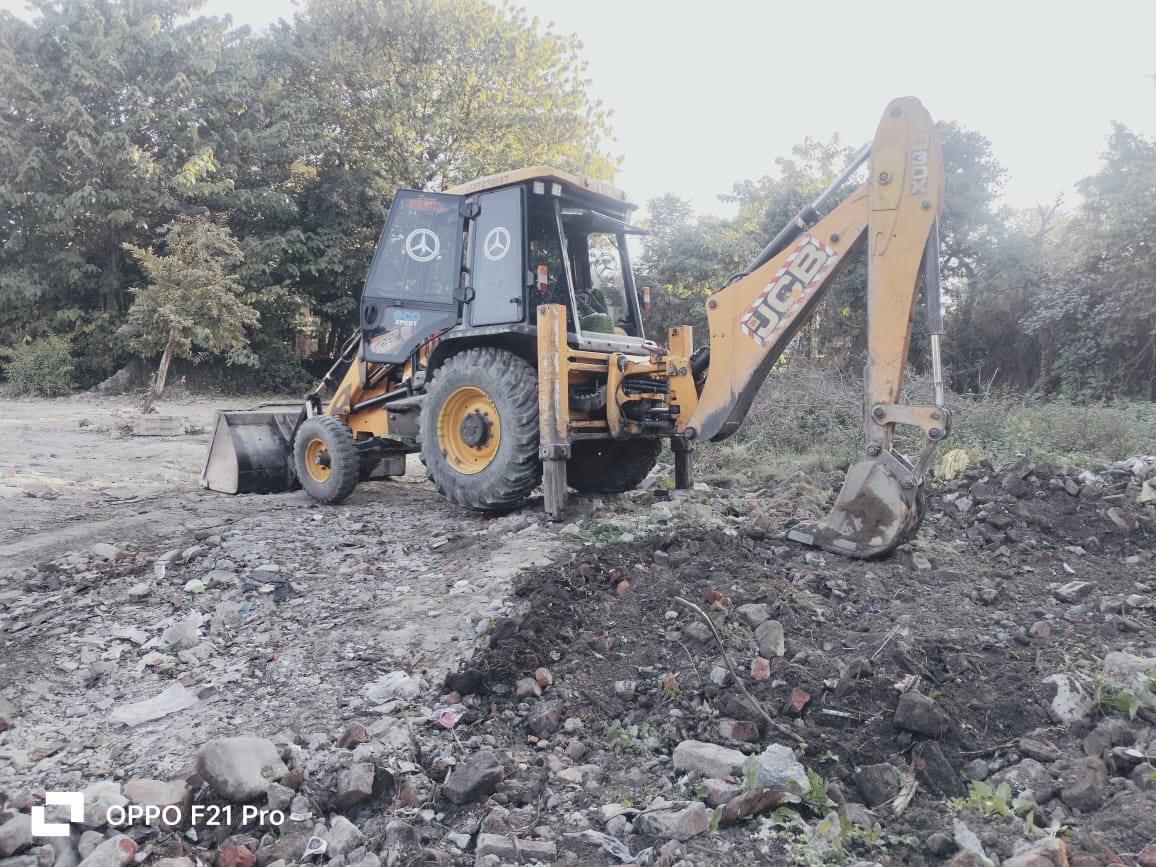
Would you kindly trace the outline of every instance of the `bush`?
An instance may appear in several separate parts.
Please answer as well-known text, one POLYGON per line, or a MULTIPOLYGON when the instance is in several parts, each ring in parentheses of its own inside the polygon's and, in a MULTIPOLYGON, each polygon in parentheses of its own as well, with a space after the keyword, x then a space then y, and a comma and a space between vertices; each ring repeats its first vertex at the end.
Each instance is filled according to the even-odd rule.
MULTIPOLYGON (((259 335, 250 343, 259 363, 254 366, 227 363, 224 359, 216 358, 193 365, 186 362, 175 363, 169 377, 194 391, 214 391, 226 394, 301 395, 316 384, 316 377, 304 367, 305 360, 297 357, 288 344, 259 335)), ((332 363, 327 361, 325 369, 332 363)))
POLYGON ((863 448, 862 383, 832 368, 796 361, 773 370, 759 391, 739 432, 720 446, 705 444, 698 452, 699 462, 707 472, 739 471, 755 479, 782 477, 797 470, 820 471, 845 468, 860 457, 863 448))
MULTIPOLYGON (((858 376, 846 376, 837 369, 796 361, 771 371, 737 435, 720 446, 705 444, 696 453, 704 470, 718 477, 737 472, 752 478, 781 478, 799 469, 807 472, 840 469, 864 458, 863 382, 858 376)), ((947 393, 946 403, 953 415, 952 434, 939 447, 937 459, 952 449, 964 449, 973 464, 986 458, 998 466, 1026 453, 1032 460, 1058 464, 1097 465, 1153 451, 1152 432, 1156 427, 1156 404, 1145 402, 1081 405, 1063 400, 1041 402, 1009 391, 977 397, 947 393)), ((934 400, 930 376, 908 373, 901 402, 925 406, 934 400)), ((924 446, 922 434, 914 427, 897 426, 894 444, 897 449, 915 460, 924 446)))
POLYGON ((11 393, 15 395, 29 395, 49 397, 65 396, 72 392, 73 386, 74 363, 71 354, 71 345, 67 339, 56 336, 49 336, 26 343, 22 343, 3 351, 8 360, 4 367, 11 393))

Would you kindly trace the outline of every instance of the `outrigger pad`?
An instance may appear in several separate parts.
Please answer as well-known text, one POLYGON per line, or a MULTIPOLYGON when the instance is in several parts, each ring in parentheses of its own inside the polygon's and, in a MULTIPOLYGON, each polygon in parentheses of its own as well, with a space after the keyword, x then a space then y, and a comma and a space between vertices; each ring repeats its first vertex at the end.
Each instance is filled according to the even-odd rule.
POLYGON ((814 524, 798 526, 787 533, 788 539, 844 556, 861 559, 874 559, 890 553, 900 545, 914 537, 922 520, 924 509, 924 497, 922 483, 913 484, 910 489, 904 489, 893 473, 880 461, 865 461, 850 467, 831 513, 814 524))
POLYGON ((272 493, 288 491, 293 487, 296 480, 292 462, 292 434, 304 411, 300 405, 255 410, 219 410, 216 414, 210 447, 201 481, 203 487, 223 493, 272 493))

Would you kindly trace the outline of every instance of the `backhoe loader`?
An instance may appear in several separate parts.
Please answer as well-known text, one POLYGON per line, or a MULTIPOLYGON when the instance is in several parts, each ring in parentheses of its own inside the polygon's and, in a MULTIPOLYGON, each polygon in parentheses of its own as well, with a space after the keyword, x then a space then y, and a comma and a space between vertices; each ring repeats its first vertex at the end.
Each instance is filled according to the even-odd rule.
POLYGON ((302 406, 219 412, 202 483, 232 493, 283 490, 297 483, 323 504, 343 501, 362 479, 403 474, 406 454, 419 452, 429 477, 448 500, 467 509, 489 513, 517 508, 541 485, 546 513, 555 519, 564 512, 568 486, 580 492, 622 492, 636 487, 655 466, 663 437, 671 440, 677 487, 690 487, 695 444, 726 439, 738 429, 765 377, 851 256, 862 248, 868 258, 868 355, 865 374, 864 459, 851 467, 830 515, 789 535, 797 541, 860 559, 882 556, 915 534, 922 516, 923 476, 934 448, 950 431, 939 354, 938 220, 943 198, 943 163, 934 124, 918 100, 903 97, 888 105, 872 142, 835 183, 779 233, 747 268, 705 301, 710 344, 695 349, 691 327, 672 327, 664 347, 646 339, 627 247, 633 205, 620 190, 601 181, 550 168, 529 168, 486 177, 440 192, 400 190, 393 203, 363 287, 359 328, 333 368, 302 406), (936 405, 910 406, 899 403, 920 279, 927 298, 936 405), (896 424, 920 427, 926 446, 914 465, 892 447, 896 424), (831 198, 869 160, 869 179, 822 216, 831 198), (336 383, 332 397, 323 403, 322 392, 336 383))

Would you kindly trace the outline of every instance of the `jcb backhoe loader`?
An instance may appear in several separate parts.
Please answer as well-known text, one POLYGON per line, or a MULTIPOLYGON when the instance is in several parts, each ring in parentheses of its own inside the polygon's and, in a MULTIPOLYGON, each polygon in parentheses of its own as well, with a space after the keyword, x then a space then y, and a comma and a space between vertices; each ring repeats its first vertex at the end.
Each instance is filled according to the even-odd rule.
POLYGON ((938 216, 942 207, 943 173, 939 141, 931 119, 917 100, 905 97, 888 105, 872 143, 836 183, 780 233, 744 271, 706 301, 710 346, 695 350, 690 327, 670 328, 665 348, 646 340, 626 243, 632 206, 621 191, 603 182, 544 167, 493 175, 441 192, 398 192, 364 284, 358 331, 321 385, 298 408, 220 413, 204 475, 206 487, 233 492, 284 490, 296 480, 317 501, 339 503, 365 478, 403 474, 406 454, 420 451, 428 475, 447 499, 470 510, 499 512, 520 506, 542 484, 546 512, 555 517, 563 513, 568 485, 580 492, 622 492, 637 486, 655 465, 663 437, 671 440, 678 487, 691 486, 691 455, 697 441, 720 441, 738 430, 763 379, 856 248, 865 247, 869 265, 864 461, 851 467, 832 513, 813 526, 794 529, 792 539, 863 559, 885 554, 914 534, 921 520, 923 475, 934 447, 949 431, 939 358, 938 216), (898 403, 921 275, 927 289, 936 406, 906 406, 898 403), (891 446, 896 423, 920 427, 927 445, 914 466, 891 446), (822 218, 819 210, 869 157, 870 179, 822 218), (324 405, 320 394, 346 368, 334 394, 324 405))

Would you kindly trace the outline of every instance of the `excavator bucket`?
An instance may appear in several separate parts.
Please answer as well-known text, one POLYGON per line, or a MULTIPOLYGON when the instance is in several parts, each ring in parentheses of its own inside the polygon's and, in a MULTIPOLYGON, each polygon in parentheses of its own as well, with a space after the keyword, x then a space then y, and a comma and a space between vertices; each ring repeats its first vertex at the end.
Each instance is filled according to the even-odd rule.
POLYGON ((921 522, 924 510, 923 488, 907 473, 902 473, 911 486, 905 489, 890 467, 876 459, 854 464, 849 470, 832 511, 815 524, 797 526, 788 533, 788 539, 844 556, 861 559, 871 559, 884 556, 914 536, 921 522))
POLYGON ((305 411, 301 404, 265 406, 250 410, 219 410, 216 414, 210 447, 202 477, 202 486, 215 491, 232 494, 245 493, 274 493, 291 490, 296 480, 292 458, 292 441, 295 428, 305 411))

